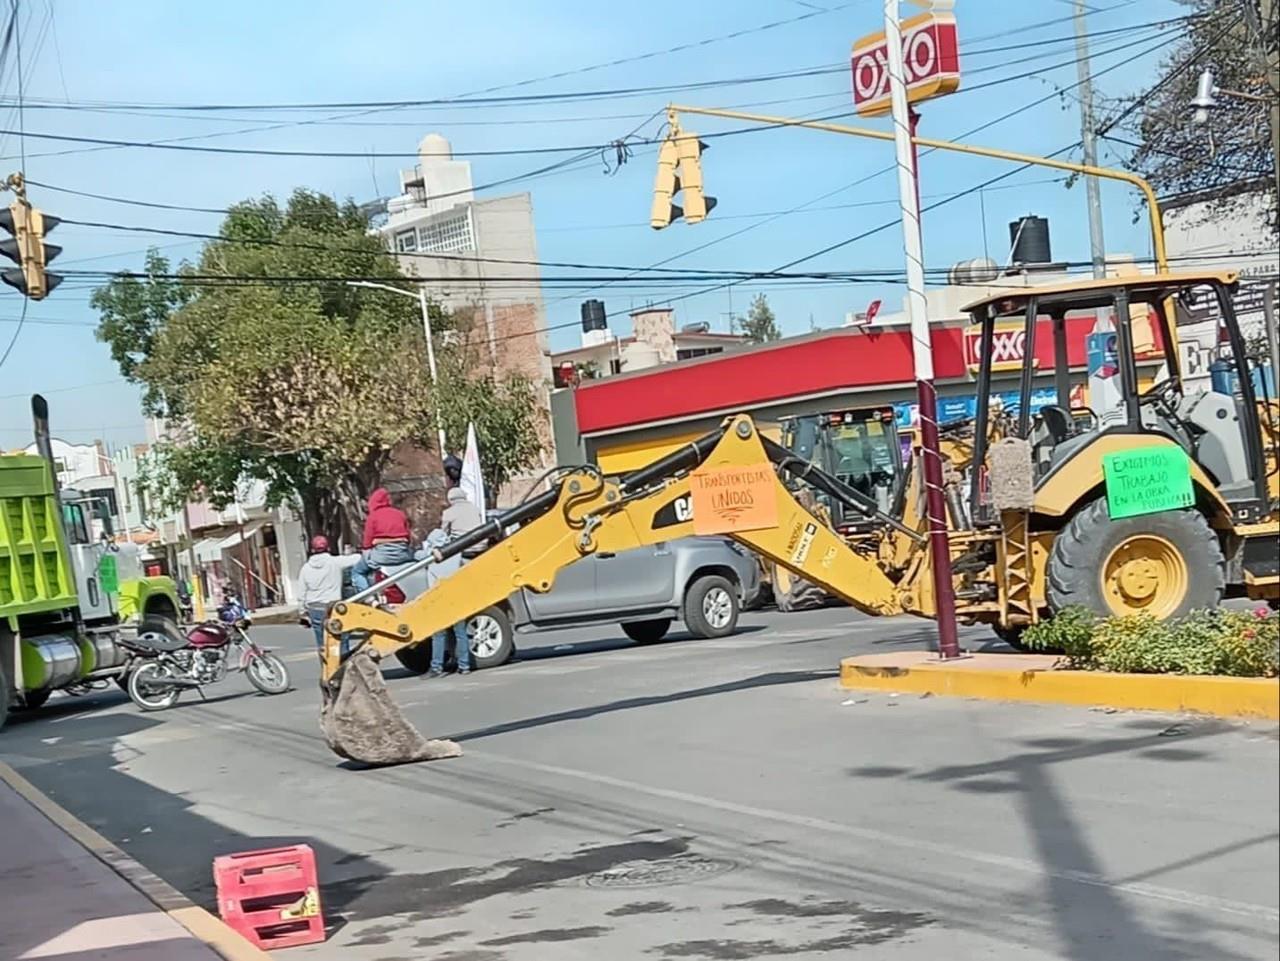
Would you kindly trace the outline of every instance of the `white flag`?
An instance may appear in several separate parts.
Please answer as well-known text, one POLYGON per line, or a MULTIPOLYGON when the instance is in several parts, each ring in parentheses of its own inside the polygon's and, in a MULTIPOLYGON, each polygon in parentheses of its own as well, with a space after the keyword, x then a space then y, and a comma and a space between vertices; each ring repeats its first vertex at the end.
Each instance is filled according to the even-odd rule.
POLYGON ((473 424, 469 424, 461 474, 459 485, 471 502, 477 506, 483 516, 486 510, 485 488, 480 463, 477 438, 473 424))

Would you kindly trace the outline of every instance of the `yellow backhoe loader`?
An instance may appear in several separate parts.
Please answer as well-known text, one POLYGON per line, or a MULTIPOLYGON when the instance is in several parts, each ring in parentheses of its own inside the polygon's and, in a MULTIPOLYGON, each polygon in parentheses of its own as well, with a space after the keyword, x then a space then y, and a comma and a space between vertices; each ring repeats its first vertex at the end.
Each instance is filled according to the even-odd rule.
MULTIPOLYGON (((1280 474, 1280 404, 1255 396, 1251 363, 1232 308, 1234 274, 1159 274, 1016 290, 976 302, 969 309, 983 331, 976 414, 968 441, 953 440, 954 467, 947 484, 957 614, 965 623, 987 623, 1016 645, 1019 630, 1068 605, 1082 605, 1103 613, 1147 613, 1163 618, 1218 604, 1226 591, 1274 601, 1280 594, 1280 474), (1114 405, 1072 411, 1066 313, 1085 309, 1114 315, 1114 405), (1188 391, 1178 369, 1174 318, 1189 306, 1215 308, 1232 379, 1188 391), (990 394, 995 323, 1010 316, 1022 320, 1025 346, 1017 410, 993 410, 990 394), (1155 341, 1164 351, 1162 377, 1146 392, 1139 392, 1132 317, 1155 317, 1155 341), (1029 401, 1037 377, 1053 377, 1060 402, 1030 417, 1029 401), (1053 370, 1038 370, 1035 337, 1043 317, 1051 320, 1053 370)), ((387 694, 377 661, 501 601, 518 588, 546 592, 560 569, 593 552, 615 552, 698 533, 722 533, 872 615, 935 613, 931 568, 921 518, 918 470, 895 511, 760 434, 749 415, 728 418, 719 429, 622 478, 607 478, 591 465, 564 470, 545 492, 445 546, 442 558, 490 545, 457 573, 395 610, 362 602, 363 595, 332 607, 322 675, 322 727, 334 752, 369 765, 457 755, 457 744, 425 739, 405 721, 387 694), (866 535, 846 539, 809 511, 780 479, 788 475, 874 522, 866 535)))

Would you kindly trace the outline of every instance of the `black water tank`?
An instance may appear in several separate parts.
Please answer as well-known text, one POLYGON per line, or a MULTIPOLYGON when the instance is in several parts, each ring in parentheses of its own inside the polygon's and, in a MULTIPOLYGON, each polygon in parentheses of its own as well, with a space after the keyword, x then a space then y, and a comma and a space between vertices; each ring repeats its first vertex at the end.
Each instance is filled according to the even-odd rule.
POLYGON ((1049 231, 1049 222, 1043 217, 1029 215, 1009 224, 1009 232, 1012 249, 1011 262, 1016 265, 1048 264, 1052 262, 1049 231))
POLYGON ((581 305, 581 311, 582 331, 586 333, 597 330, 607 330, 607 321, 604 302, 597 299, 585 300, 581 305))

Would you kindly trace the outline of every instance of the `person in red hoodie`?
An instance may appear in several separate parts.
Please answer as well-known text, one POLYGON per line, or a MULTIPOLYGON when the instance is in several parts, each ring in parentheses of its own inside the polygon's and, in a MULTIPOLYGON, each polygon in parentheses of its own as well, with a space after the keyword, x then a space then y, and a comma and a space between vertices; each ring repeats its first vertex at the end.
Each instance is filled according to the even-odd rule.
POLYGON ((384 488, 378 488, 370 495, 362 543, 363 555, 351 570, 351 581, 357 591, 362 591, 371 586, 371 575, 374 570, 410 563, 414 560, 413 551, 410 545, 411 533, 408 520, 404 512, 392 506, 389 493, 384 488))

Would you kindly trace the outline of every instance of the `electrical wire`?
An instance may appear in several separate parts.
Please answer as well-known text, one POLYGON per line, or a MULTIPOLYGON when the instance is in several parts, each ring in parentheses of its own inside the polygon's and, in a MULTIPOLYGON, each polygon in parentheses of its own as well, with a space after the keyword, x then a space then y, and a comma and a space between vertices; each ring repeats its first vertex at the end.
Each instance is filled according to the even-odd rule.
MULTIPOLYGON (((830 191, 786 211, 686 250, 657 262, 653 266, 662 265, 720 244, 766 225, 853 187, 860 185, 896 169, 896 165, 890 164, 834 190, 830 191)), ((952 139, 962 141, 1056 97, 1058 93, 1052 93, 1022 105, 1002 115, 977 126, 952 139)), ((1163 39, 1157 44, 1121 61, 1093 73, 1093 79, 1150 54, 1179 38, 1175 36, 1163 39)), ((603 288, 595 287, 573 292, 552 302, 556 303, 597 292, 603 288)), ((726 284, 707 289, 708 294, 725 288, 726 284)), ((920 152, 921 157, 931 154, 937 148, 930 148, 920 152)), ((895 220, 873 232, 884 229, 899 221, 895 220)), ((1082 81, 1076 81, 1068 90, 1079 86, 1082 81)), ((1025 164, 1016 170, 1026 169, 1025 164)))

